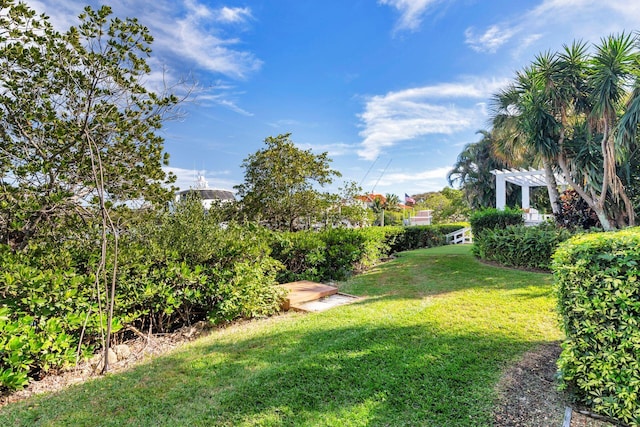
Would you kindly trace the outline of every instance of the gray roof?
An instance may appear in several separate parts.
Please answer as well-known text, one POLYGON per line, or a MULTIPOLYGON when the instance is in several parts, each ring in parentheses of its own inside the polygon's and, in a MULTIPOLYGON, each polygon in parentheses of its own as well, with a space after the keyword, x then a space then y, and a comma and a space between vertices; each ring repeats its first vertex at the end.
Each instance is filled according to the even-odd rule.
POLYGON ((227 190, 207 189, 191 189, 187 190, 180 191, 176 194, 181 197, 189 193, 193 192, 198 194, 202 200, 215 200, 230 201, 234 201, 235 199, 233 192, 227 190))

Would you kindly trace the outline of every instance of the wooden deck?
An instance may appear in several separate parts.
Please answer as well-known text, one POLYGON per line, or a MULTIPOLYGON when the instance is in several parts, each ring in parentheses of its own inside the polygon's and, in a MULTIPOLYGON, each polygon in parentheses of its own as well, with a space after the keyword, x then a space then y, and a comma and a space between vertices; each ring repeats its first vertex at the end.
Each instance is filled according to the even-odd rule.
POLYGON ((299 281, 278 285, 281 287, 289 291, 282 308, 285 310, 291 310, 289 309, 307 311, 300 307, 300 306, 311 301, 315 301, 338 293, 338 288, 336 287, 309 281, 299 281))

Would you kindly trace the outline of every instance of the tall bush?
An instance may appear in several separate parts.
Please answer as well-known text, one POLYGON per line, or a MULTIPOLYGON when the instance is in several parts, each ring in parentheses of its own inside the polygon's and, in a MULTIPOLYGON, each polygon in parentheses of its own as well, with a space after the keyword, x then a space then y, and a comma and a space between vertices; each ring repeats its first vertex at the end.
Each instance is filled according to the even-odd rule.
POLYGON ((614 233, 599 233, 577 236, 560 245, 554 256, 553 267, 558 298, 558 305, 563 321, 566 338, 559 361, 560 372, 564 385, 573 389, 582 401, 592 406, 595 411, 621 420, 635 426, 640 426, 640 309, 640 289, 638 278, 640 274, 640 228, 634 228, 614 233))
POLYGON ((528 227, 523 225, 515 226, 509 226, 505 228, 485 229, 479 238, 474 239, 474 254, 485 260, 497 262, 506 266, 534 269, 550 270, 551 257, 561 241, 567 240, 572 234, 565 229, 561 229, 552 224, 543 224, 533 227, 528 227))
MULTIPOLYGON (((2 270, 0 277, 0 389, 16 389, 26 385, 30 376, 39 376, 53 369, 60 368, 74 361, 82 330, 85 325, 88 331, 87 335, 95 337, 98 331, 99 321, 97 306, 93 297, 93 282, 89 277, 76 271, 72 266, 53 265, 47 268, 40 264, 41 260, 27 253, 16 253, 3 244, 0 248, 0 263, 2 270)), ((58 261, 69 257, 70 253, 63 248, 59 249, 58 261)), ((92 340, 88 338, 80 349, 81 354, 89 350, 92 340)))
POLYGON ((508 208, 507 207, 503 210, 492 208, 475 211, 470 217, 469 222, 470 222, 474 239, 478 238, 485 229, 505 228, 510 225, 524 225, 524 219, 520 210, 508 208))

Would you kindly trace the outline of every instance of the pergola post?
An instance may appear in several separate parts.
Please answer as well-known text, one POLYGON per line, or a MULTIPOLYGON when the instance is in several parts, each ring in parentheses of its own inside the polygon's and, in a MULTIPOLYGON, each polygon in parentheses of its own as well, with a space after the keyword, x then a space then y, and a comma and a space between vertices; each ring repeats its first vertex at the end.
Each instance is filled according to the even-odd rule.
POLYGON ((527 185, 522 185, 521 190, 522 188, 522 209, 529 209, 530 207, 530 187, 527 185))
POLYGON ((504 210, 506 203, 506 183, 505 176, 501 174, 496 174, 496 208, 500 210, 504 210))

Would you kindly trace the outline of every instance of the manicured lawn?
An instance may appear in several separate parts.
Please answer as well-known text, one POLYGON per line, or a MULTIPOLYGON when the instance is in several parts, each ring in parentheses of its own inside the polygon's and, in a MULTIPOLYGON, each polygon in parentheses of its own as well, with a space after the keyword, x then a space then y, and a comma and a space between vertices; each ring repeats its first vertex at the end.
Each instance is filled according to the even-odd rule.
POLYGON ((13 404, 0 410, 0 425, 102 425, 341 426, 489 426, 495 397, 494 387, 503 368, 536 345, 560 339, 549 275, 502 269, 481 264, 469 254, 469 247, 456 246, 401 253, 399 258, 340 285, 344 292, 369 297, 361 302, 316 314, 289 314, 220 330, 179 350, 122 374, 112 375, 51 395, 13 404))

